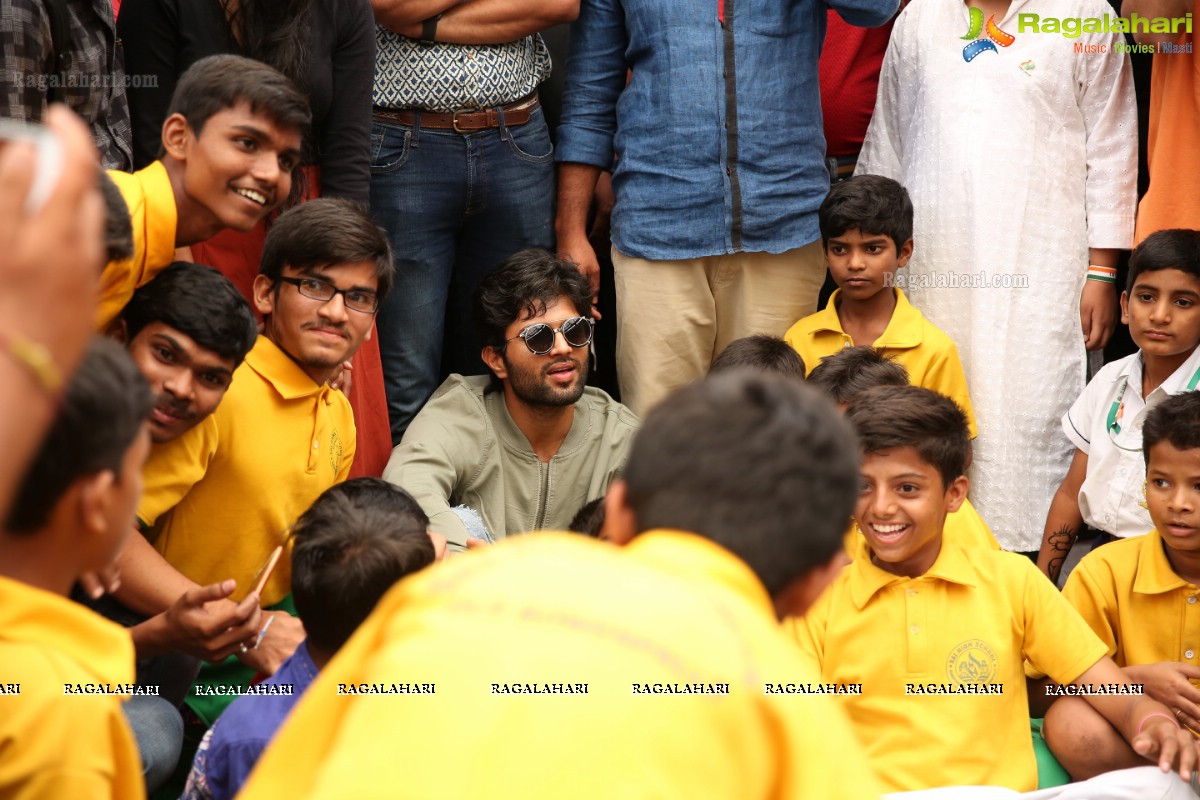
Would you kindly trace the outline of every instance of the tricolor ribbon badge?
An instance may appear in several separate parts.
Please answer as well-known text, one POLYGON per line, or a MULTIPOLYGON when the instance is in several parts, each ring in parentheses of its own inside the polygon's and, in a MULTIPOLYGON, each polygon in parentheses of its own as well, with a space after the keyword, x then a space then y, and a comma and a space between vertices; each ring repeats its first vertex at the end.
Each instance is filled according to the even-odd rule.
POLYGON ((985 24, 982 10, 975 7, 969 7, 969 28, 967 34, 959 38, 966 40, 970 40, 963 50, 964 61, 969 62, 982 53, 988 51, 997 52, 997 44, 1001 47, 1008 47, 1015 41, 1015 37, 999 28, 994 19, 994 15, 990 16, 985 24))

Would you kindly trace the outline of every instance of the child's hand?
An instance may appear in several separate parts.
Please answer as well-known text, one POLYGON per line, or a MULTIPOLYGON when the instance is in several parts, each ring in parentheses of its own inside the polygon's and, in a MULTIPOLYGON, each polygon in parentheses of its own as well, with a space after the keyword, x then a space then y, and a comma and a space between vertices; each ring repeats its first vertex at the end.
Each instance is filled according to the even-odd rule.
POLYGON ((348 397, 352 383, 352 374, 353 366, 351 361, 345 361, 331 377, 328 382, 331 388, 340 390, 348 397))
POLYGON ((1132 739, 1131 744, 1135 752, 1149 760, 1157 760, 1158 765, 1164 773, 1176 768, 1181 778, 1186 782, 1190 781, 1192 773, 1200 762, 1200 741, 1196 740, 1186 728, 1180 726, 1167 715, 1153 713, 1142 719, 1143 730, 1132 739))
POLYGON ((1184 662, 1160 662, 1125 669, 1126 674, 1130 679, 1143 684, 1147 695, 1177 712, 1177 717, 1184 725, 1200 730, 1200 691, 1190 680, 1200 680, 1200 667, 1184 662))

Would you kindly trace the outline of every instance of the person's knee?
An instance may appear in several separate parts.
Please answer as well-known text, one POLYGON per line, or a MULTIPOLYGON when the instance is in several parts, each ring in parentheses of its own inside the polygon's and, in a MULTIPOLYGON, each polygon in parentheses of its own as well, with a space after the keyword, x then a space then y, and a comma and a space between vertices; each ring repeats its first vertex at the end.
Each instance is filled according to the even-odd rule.
POLYGON ((1075 697, 1064 697, 1055 701, 1046 715, 1042 733, 1050 750, 1075 781, 1088 779, 1107 771, 1145 764, 1129 746, 1118 731, 1105 718, 1083 699, 1075 697))
POLYGON ((170 703, 158 697, 148 696, 135 696, 124 705, 123 710, 133 732, 143 764, 143 774, 147 792, 152 792, 163 784, 172 774, 178 762, 183 742, 183 720, 178 710, 170 703))

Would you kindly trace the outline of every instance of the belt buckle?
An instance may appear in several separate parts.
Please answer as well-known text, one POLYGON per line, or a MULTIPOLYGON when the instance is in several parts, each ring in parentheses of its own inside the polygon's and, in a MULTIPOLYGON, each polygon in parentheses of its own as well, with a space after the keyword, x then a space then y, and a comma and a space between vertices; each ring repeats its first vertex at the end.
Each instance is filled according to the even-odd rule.
POLYGON ((459 115, 462 114, 478 113, 468 109, 464 109, 452 112, 452 116, 451 120, 452 124, 452 128, 456 133, 463 134, 468 134, 480 129, 476 128, 464 129, 459 127, 459 115))

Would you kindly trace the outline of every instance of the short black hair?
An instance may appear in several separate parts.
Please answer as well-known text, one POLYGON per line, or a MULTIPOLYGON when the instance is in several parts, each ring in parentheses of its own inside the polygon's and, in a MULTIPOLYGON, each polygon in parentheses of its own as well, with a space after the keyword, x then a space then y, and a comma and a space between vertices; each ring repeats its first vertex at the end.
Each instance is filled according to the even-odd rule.
POLYGON ((953 400, 937 392, 922 387, 905 386, 901 387, 881 387, 867 390, 853 399, 847 409, 846 418, 857 431, 864 455, 904 447, 912 447, 921 459, 937 469, 945 488, 965 472, 970 452, 970 435, 965 413, 953 400))
POLYGON ((400 579, 434 562, 434 546, 427 533, 428 517, 409 493, 380 478, 356 478, 336 485, 323 492, 292 528, 292 589, 296 610, 312 643, 330 654, 339 649, 374 608, 380 598, 400 579))
POLYGON ((1200 231, 1188 229, 1168 229, 1152 233, 1138 245, 1130 256, 1126 291, 1131 293, 1139 276, 1146 272, 1170 269, 1177 269, 1190 275, 1200 281, 1200 231))
POLYGON ((127 352, 114 341, 97 336, 90 341, 82 363, 68 385, 53 423, 19 487, 5 526, 7 533, 28 534, 42 529, 49 521, 54 509, 71 486, 80 478, 111 470, 119 481, 126 478, 121 474, 122 462, 152 410, 154 400, 149 385, 127 352))
POLYGON ((104 171, 99 171, 99 183, 105 206, 105 233, 106 261, 111 262, 129 260, 135 253, 131 220, 126 201, 115 183, 104 171))
POLYGON ((804 379, 806 370, 806 366, 799 353, 781 338, 763 334, 756 334, 737 339, 729 343, 712 362, 709 369, 710 374, 737 367, 748 367, 804 379))
POLYGON ((1190 391, 1168 397, 1152 407, 1147 414, 1142 430, 1143 452, 1147 470, 1149 466, 1151 448, 1163 440, 1180 450, 1200 449, 1200 391, 1190 391))
POLYGON ((158 322, 175 329, 194 340, 197 345, 239 366, 257 339, 257 323, 249 304, 229 279, 212 267, 186 262, 174 262, 145 285, 136 290, 122 313, 128 340, 132 341, 146 326, 158 322))
POLYGON ((381 301, 389 292, 393 283, 395 270, 390 242, 387 233, 374 222, 365 207, 351 200, 340 198, 318 198, 301 204, 280 215, 271 226, 265 241, 259 271, 277 284, 286 266, 298 270, 352 263, 373 262, 376 269, 377 284, 376 295, 381 301))
POLYGON ((849 404, 856 396, 869 389, 884 386, 909 386, 909 377, 905 367, 885 356, 883 351, 869 346, 863 345, 842 349, 832 355, 824 357, 808 376, 808 381, 823 392, 837 404, 849 404))
POLYGON ((606 514, 604 496, 590 501, 580 508, 572 519, 568 526, 569 531, 583 534, 597 539, 603 526, 606 514))
POLYGON ((823 243, 857 228, 862 234, 887 235, 898 251, 913 235, 913 204, 906 189, 895 180, 877 175, 856 175, 833 186, 818 210, 818 219, 823 243))
POLYGON ((167 110, 167 116, 178 113, 184 117, 195 134, 199 136, 208 120, 216 114, 246 102, 252 113, 262 113, 278 126, 297 130, 302 136, 307 132, 312 120, 308 99, 294 83, 277 70, 263 62, 237 55, 219 54, 199 59, 184 71, 177 82, 167 110))
POLYGON ((627 501, 640 532, 656 528, 682 529, 705 537, 739 557, 756 574, 772 597, 777 597, 794 581, 829 562, 842 547, 842 536, 857 495, 859 457, 853 433, 828 400, 795 379, 742 368, 711 375, 670 396, 651 411, 633 441, 626 466, 627 501))
POLYGON ((580 316, 591 317, 592 295, 590 286, 575 264, 542 249, 527 249, 515 253, 494 268, 483 278, 474 295, 474 322, 480 345, 502 350, 506 346, 505 331, 517 319, 527 319, 544 312, 549 303, 562 296, 571 302, 580 316))

